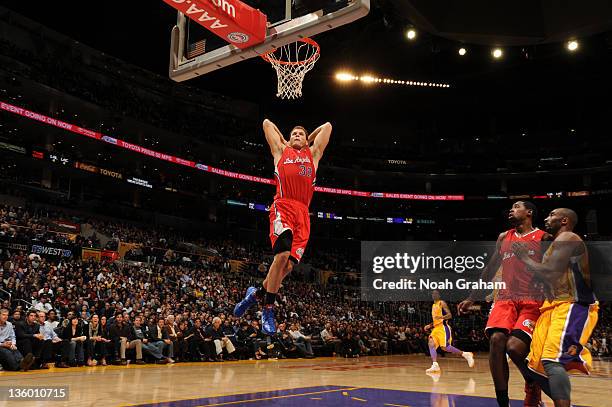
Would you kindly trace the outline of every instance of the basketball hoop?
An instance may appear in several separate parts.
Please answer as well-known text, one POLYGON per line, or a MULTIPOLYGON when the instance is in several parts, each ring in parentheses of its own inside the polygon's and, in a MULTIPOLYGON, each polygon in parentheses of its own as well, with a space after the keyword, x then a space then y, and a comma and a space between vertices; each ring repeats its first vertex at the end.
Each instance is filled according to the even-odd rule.
POLYGON ((320 46, 313 40, 309 38, 303 38, 298 41, 282 46, 266 53, 260 56, 265 60, 270 63, 277 73, 278 87, 276 96, 285 99, 295 99, 302 96, 302 83, 306 73, 310 71, 314 66, 320 55, 320 46))

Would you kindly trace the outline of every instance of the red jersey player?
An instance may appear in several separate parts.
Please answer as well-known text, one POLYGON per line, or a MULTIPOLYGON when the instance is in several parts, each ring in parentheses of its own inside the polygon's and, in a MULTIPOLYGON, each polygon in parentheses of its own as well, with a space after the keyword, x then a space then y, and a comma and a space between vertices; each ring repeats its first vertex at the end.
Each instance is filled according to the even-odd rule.
MULTIPOLYGON (((482 280, 490 281, 501 265, 502 279, 507 288, 499 291, 492 308, 486 327, 486 332, 490 340, 489 363, 499 406, 507 407, 509 403, 508 390, 509 371, 506 353, 517 365, 527 357, 535 324, 540 314, 539 308, 543 299, 532 272, 515 255, 512 249, 513 243, 520 242, 526 246, 529 256, 539 262, 543 254, 541 241, 551 239, 549 234, 533 226, 533 221, 538 213, 534 203, 519 200, 510 209, 508 217, 514 228, 500 234, 497 240, 496 250, 483 273, 482 280)), ((536 383, 527 383, 525 406, 539 406, 541 390, 536 383)), ((467 311, 473 302, 473 295, 458 305, 460 313, 467 311)))
POLYGON ((259 289, 255 287, 249 287, 243 300, 235 306, 234 315, 241 316, 260 299, 264 301, 262 316, 262 331, 270 336, 276 333, 276 327, 273 306, 282 281, 290 272, 295 264, 299 263, 304 253, 310 234, 309 206, 314 190, 318 165, 331 136, 332 127, 329 122, 320 126, 308 136, 306 130, 300 126, 293 127, 288 143, 276 126, 266 118, 263 123, 263 129, 274 160, 275 174, 277 185, 273 204, 270 207, 270 236, 274 257, 266 278, 259 289))

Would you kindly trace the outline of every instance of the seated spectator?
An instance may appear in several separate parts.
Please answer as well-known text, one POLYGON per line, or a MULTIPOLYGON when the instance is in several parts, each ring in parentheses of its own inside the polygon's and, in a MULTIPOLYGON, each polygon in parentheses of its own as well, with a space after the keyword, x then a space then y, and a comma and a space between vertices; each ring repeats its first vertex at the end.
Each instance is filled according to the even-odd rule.
POLYGON ((313 358, 314 356, 311 341, 311 336, 306 336, 301 333, 299 328, 299 324, 295 323, 291 324, 289 332, 294 341, 295 345, 299 348, 306 358, 313 358))
POLYGON ((85 331, 77 316, 72 315, 67 326, 63 328, 61 335, 63 342, 62 359, 62 363, 56 367, 80 366, 84 365, 84 349, 87 338, 85 331))
POLYGON ((236 360, 233 354, 235 352, 235 348, 233 344, 229 338, 224 334, 222 327, 222 321, 220 317, 215 317, 212 322, 213 323, 206 328, 206 335, 212 338, 214 344, 216 355, 216 360, 223 360, 223 349, 227 349, 226 350, 228 354, 227 360, 236 360))
POLYGON ((22 355, 27 355, 31 353, 34 355, 34 361, 32 365, 33 368, 40 368, 44 365, 44 361, 50 359, 51 344, 51 340, 45 340, 44 335, 40 333, 40 327, 37 322, 37 312, 34 310, 29 310, 27 314, 26 320, 18 322, 15 326, 17 345, 22 355))
POLYGON ((133 324, 134 335, 136 339, 141 341, 141 344, 143 352, 150 355, 155 359, 155 363, 164 364, 168 363, 168 358, 164 357, 162 353, 158 347, 150 341, 150 334, 149 327, 142 324, 142 317, 137 315, 134 319, 134 326, 133 324))
POLYGON ((61 352, 61 344, 62 340, 53 329, 53 324, 48 323, 45 312, 39 310, 38 314, 38 323, 40 326, 40 333, 44 335, 44 340, 51 340, 50 360, 42 360, 41 368, 46 369, 48 362, 55 359, 54 356, 61 352))
POLYGON ((290 357, 302 357, 305 355, 303 349, 304 348, 298 348, 289 332, 286 329, 286 323, 280 323, 277 330, 276 341, 280 348, 281 353, 283 358, 290 357))
POLYGON ((177 361, 186 361, 188 358, 189 349, 188 348, 189 343, 186 339, 189 330, 187 321, 180 321, 178 324, 178 329, 174 332, 176 332, 176 337, 175 348, 174 350, 177 361))
POLYGON ((334 334, 330 323, 326 323, 325 328, 320 334, 321 338, 326 346, 330 346, 333 350, 333 356, 341 353, 342 344, 342 340, 336 336, 334 334))
POLYGON ((34 309, 38 311, 42 311, 46 313, 50 311, 53 307, 49 302, 48 296, 44 295, 40 297, 40 301, 34 306, 34 309))
POLYGON ((166 323, 165 321, 164 329, 167 333, 168 338, 172 341, 175 342, 177 341, 177 336, 178 324, 175 320, 175 316, 171 314, 166 317, 166 323))
POLYGON ((53 309, 51 309, 46 315, 46 319, 45 323, 47 324, 54 330, 58 327, 59 323, 58 317, 57 316, 57 312, 53 309))
POLYGON ((98 314, 94 314, 91 319, 90 323, 88 324, 87 357, 87 366, 96 366, 99 360, 102 366, 107 366, 106 357, 107 344, 111 342, 108 338, 105 337, 104 327, 100 322, 98 314))
POLYGON ((236 334, 236 338, 238 345, 238 350, 242 356, 248 359, 256 358, 258 360, 262 358, 262 353, 260 353, 260 349, 256 341, 258 334, 256 330, 246 321, 242 321, 240 324, 240 328, 236 334))
POLYGON ((360 353, 362 349, 359 343, 358 335, 355 335, 352 326, 348 325, 341 338, 342 344, 342 354, 345 358, 352 357, 359 357, 360 353))
POLYGON ((185 338, 188 344, 189 353, 191 357, 191 361, 209 361, 211 362, 216 361, 216 357, 215 346, 212 337, 206 335, 200 318, 196 318, 193 326, 187 332, 185 338))
POLYGON ((0 309, 0 364, 4 370, 15 371, 27 371, 33 363, 33 355, 30 353, 24 358, 16 346, 16 335, 12 324, 8 321, 9 313, 8 309, 0 309))
POLYGON ((127 365, 126 354, 126 350, 131 349, 135 349, 136 353, 136 364, 146 364, 142 359, 142 341, 136 338, 135 335, 134 329, 126 323, 125 323, 123 314, 119 311, 115 316, 114 324, 110 327, 110 337, 114 344, 115 352, 118 351, 120 358, 119 365, 127 365))
POLYGON ((174 355, 174 345, 172 341, 169 337, 168 332, 165 328, 165 320, 160 317, 156 324, 149 327, 149 335, 148 339, 153 346, 157 347, 159 351, 162 355, 167 354, 167 363, 174 363, 176 362, 172 359, 174 355))
POLYGON ((107 360, 102 359, 102 365, 106 365, 108 363, 109 359, 113 361, 115 360, 117 356, 115 352, 115 348, 110 335, 110 328, 107 322, 107 317, 103 315, 100 319, 100 336, 104 339, 103 344, 104 349, 107 360))
POLYGON ((22 321, 21 314, 22 316, 22 312, 21 307, 17 307, 14 311, 13 314, 10 319, 10 321, 14 327, 16 323, 22 321))

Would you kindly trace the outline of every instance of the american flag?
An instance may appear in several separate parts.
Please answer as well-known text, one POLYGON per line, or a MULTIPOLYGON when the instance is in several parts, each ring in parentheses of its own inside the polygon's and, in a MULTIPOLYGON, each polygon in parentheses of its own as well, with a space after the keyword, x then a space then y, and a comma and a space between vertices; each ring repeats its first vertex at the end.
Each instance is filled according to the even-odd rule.
POLYGON ((188 45, 187 54, 186 52, 187 59, 191 59, 196 57, 205 53, 205 49, 206 39, 204 39, 199 41, 192 43, 188 45))

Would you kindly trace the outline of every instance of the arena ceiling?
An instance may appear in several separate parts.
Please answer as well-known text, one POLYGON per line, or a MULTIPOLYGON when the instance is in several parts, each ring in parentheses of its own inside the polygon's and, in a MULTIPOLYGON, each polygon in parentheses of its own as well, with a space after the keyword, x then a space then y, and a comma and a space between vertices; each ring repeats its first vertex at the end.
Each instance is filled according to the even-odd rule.
POLYGON ((395 12, 421 29, 435 35, 457 41, 476 44, 517 46, 532 45, 564 41, 570 38, 582 38, 612 30, 612 2, 605 0, 591 0, 587 1, 573 0, 517 0, 511 1, 469 0, 386 0, 393 5, 395 12))
MULTIPOLYGON (((266 63, 256 58, 203 76, 184 84, 256 102, 264 115, 287 127, 299 122, 310 128, 328 119, 336 124, 337 136, 348 143, 358 136, 389 143, 416 140, 417 133, 443 137, 485 137, 492 132, 518 134, 529 128, 580 128, 581 122, 590 122, 611 112, 596 100, 612 92, 612 40, 609 34, 612 18, 612 3, 602 0, 582 1, 526 0, 501 2, 446 0, 372 0, 372 11, 366 18, 316 37, 322 47, 321 59, 305 79, 303 99, 289 103, 275 99, 276 75, 266 63), (365 88, 359 85, 341 86, 333 78, 339 69, 409 80, 444 81, 454 85, 450 90, 384 86, 365 88), (580 52, 570 55, 563 47, 562 41, 572 36, 581 38, 580 52), (492 61, 490 45, 504 45, 506 53, 501 61, 492 61), (415 42, 406 41, 405 30, 412 23, 420 32, 415 42), (469 53, 464 57, 458 57, 457 48, 466 45, 469 53)), ((57 3, 44 2, 32 7, 26 3, 14 2, 9 7, 26 16, 85 44, 167 78, 169 34, 177 16, 163 1, 141 3, 109 0, 95 10, 81 11, 82 1, 68 0, 57 3)))

